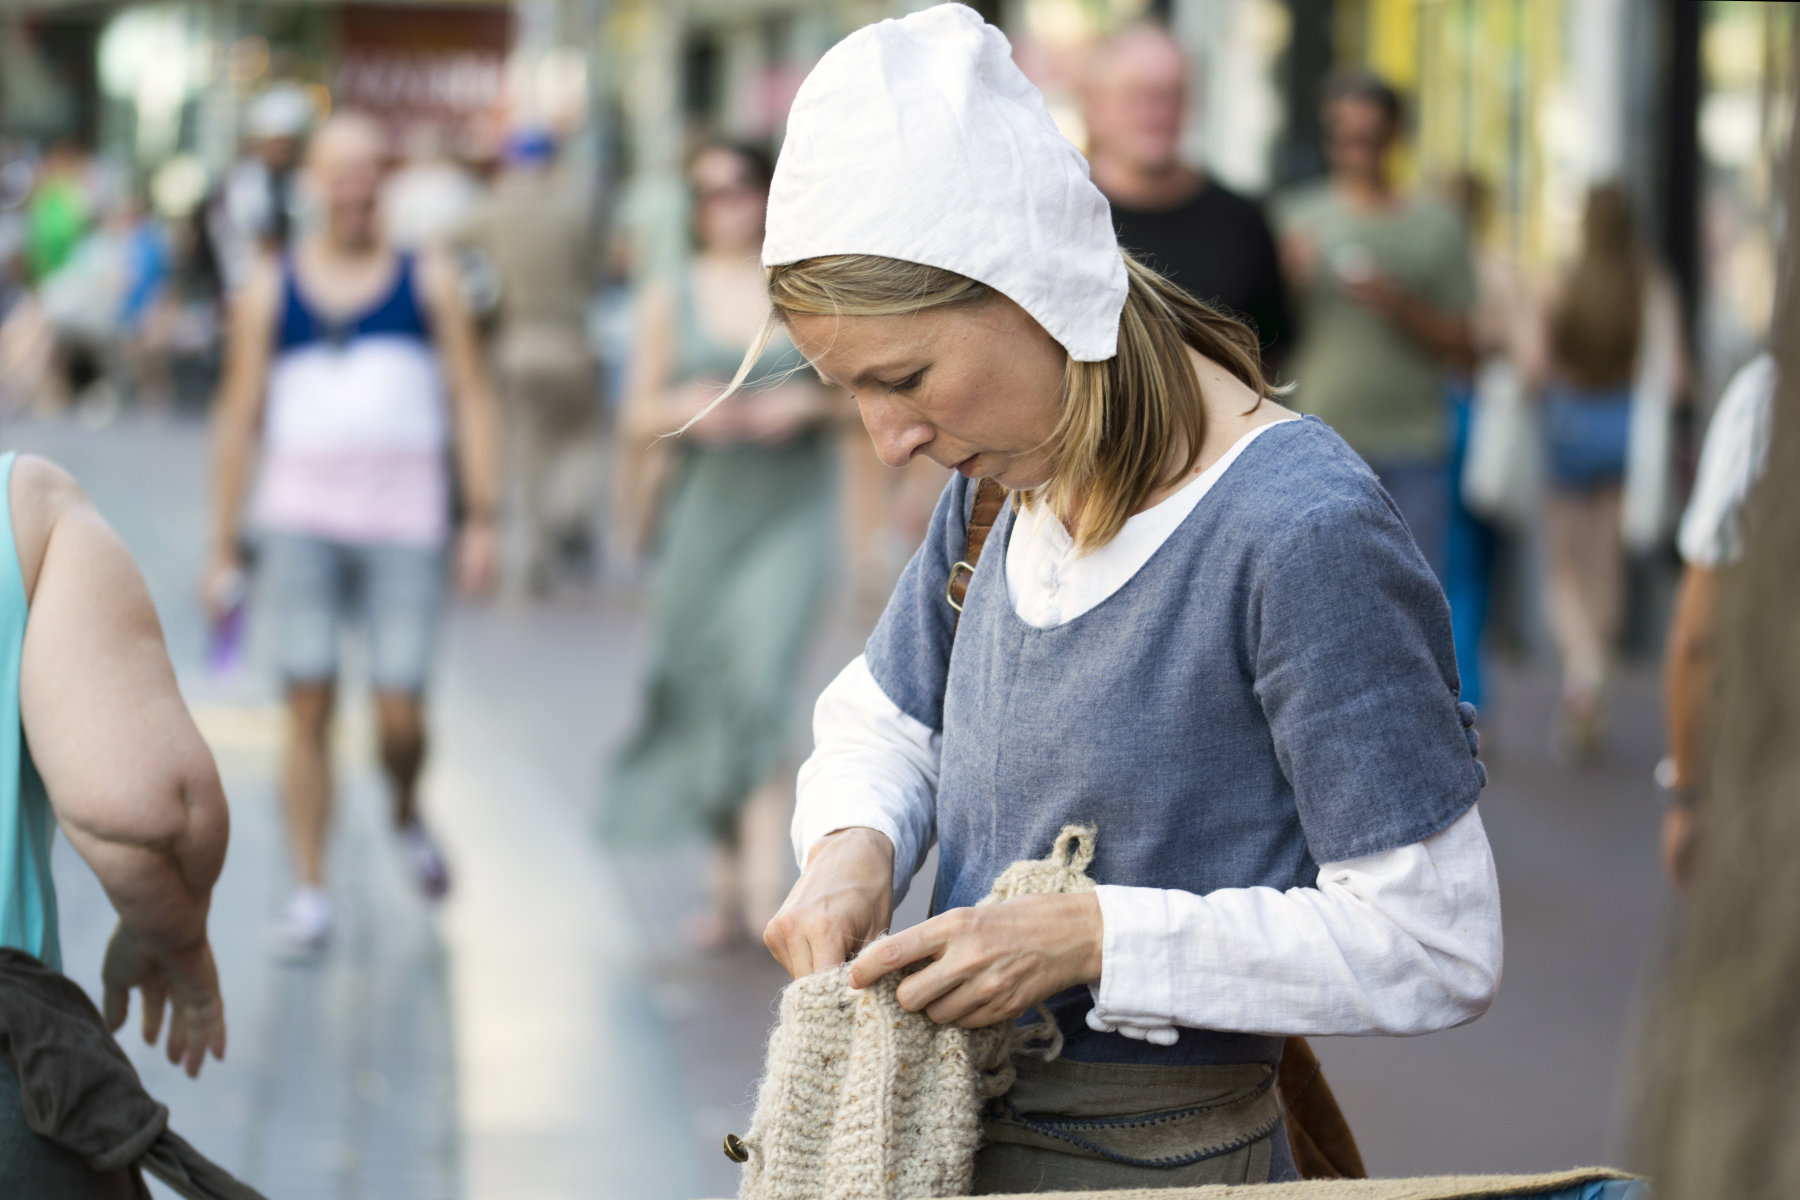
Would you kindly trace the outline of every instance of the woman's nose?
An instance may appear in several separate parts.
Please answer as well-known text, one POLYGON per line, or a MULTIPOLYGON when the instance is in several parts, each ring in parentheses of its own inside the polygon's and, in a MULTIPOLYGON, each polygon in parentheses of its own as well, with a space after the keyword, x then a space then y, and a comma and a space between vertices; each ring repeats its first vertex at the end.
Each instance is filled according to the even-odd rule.
POLYGON ((907 464, 934 435, 931 427, 882 398, 859 400, 859 409, 865 426, 883 463, 891 467, 898 467, 907 464))

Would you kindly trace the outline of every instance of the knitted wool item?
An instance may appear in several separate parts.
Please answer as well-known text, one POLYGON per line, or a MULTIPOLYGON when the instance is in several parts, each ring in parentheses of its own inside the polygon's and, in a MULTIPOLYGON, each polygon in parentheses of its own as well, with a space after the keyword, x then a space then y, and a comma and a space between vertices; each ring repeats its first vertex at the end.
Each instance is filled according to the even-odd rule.
MULTIPOLYGON (((859 992, 848 987, 848 965, 794 981, 784 989, 751 1127, 743 1141, 748 1153, 738 1200, 891 1200, 968 1195, 985 1100, 1004 1094, 1013 1083, 1012 1052, 1033 1041, 1046 1041, 1045 1057, 1055 1057, 1062 1041, 1049 1017, 1033 1028, 1001 1025, 975 1031, 935 1023, 922 1013, 906 1012, 895 995, 904 973, 894 972, 859 992)), ((1003 871, 983 905, 1017 896, 1093 890, 1095 884, 1085 873, 1093 857, 1094 827, 1064 826, 1048 858, 1017 862, 1003 871)))

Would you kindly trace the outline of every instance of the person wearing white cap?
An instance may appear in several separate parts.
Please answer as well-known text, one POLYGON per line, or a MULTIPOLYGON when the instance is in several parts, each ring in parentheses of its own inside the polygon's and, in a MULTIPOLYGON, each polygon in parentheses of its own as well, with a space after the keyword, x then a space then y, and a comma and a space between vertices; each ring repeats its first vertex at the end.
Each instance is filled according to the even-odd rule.
POLYGON ((312 100, 299 85, 283 80, 259 94, 246 110, 243 127, 244 148, 202 211, 207 250, 223 296, 233 294, 247 282, 262 255, 283 253, 291 239, 301 206, 298 175, 302 146, 316 116, 312 100))
POLYGON ((804 871, 764 939, 796 978, 852 959, 856 987, 903 967, 902 1005, 971 1028, 1011 1021, 1042 1002, 1063 1034, 1058 1061, 1020 1060, 1018 1084, 986 1118, 975 1191, 1162 1186, 1290 1178, 1296 1173, 1272 1079, 1286 1035, 1423 1033, 1475 1019, 1492 1001, 1502 965, 1497 880, 1475 802, 1483 782, 1469 708, 1459 705, 1447 604, 1376 477, 1326 425, 1283 409, 1261 372, 1254 335, 1123 254, 1082 157, 1056 130, 1002 35, 959 4, 860 29, 827 53, 799 91, 772 186, 764 251, 772 316, 824 378, 851 390, 882 459, 895 466, 923 455, 956 471, 868 646, 819 699, 815 751, 802 770, 792 836, 804 871), (1064 824, 1096 825, 1095 891, 975 906, 1007 863, 1043 856, 1064 824), (932 918, 877 941, 935 838, 938 856, 932 918))

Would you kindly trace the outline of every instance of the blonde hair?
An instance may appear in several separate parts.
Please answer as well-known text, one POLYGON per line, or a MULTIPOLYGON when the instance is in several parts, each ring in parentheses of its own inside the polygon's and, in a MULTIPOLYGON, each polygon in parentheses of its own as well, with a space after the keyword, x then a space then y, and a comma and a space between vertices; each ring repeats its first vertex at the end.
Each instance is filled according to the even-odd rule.
MULTIPOLYGON (((1128 294, 1122 313, 1115 357, 1099 362, 1068 361, 1063 378, 1060 419, 1047 444, 1054 464, 1050 480, 1037 493, 1085 551, 1107 544, 1156 490, 1193 470, 1206 431, 1201 386, 1186 352, 1189 348, 1218 363, 1262 399, 1275 394, 1263 375, 1257 338, 1242 322, 1216 311, 1127 254, 1128 294), (1171 464, 1169 453, 1180 438, 1185 457, 1171 464)), ((880 256, 835 254, 768 269, 771 316, 725 395, 739 387, 774 332, 793 315, 885 316, 987 302, 998 293, 987 285, 947 270, 880 256)))

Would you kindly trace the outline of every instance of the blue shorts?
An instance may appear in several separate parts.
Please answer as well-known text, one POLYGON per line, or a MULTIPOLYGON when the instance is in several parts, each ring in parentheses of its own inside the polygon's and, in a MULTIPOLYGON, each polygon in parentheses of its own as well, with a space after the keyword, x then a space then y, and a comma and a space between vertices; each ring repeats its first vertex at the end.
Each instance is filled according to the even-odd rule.
POLYGON ((337 678, 342 628, 359 617, 364 627, 371 684, 379 692, 417 695, 424 691, 447 586, 446 556, 442 548, 387 544, 354 544, 289 533, 268 533, 260 542, 258 564, 261 620, 274 647, 274 659, 288 686, 330 682, 337 678))

